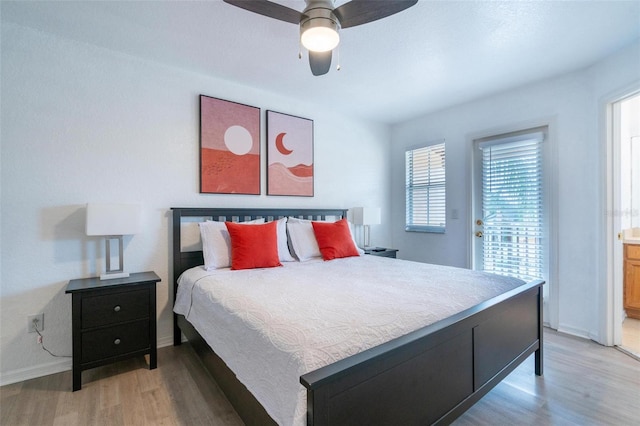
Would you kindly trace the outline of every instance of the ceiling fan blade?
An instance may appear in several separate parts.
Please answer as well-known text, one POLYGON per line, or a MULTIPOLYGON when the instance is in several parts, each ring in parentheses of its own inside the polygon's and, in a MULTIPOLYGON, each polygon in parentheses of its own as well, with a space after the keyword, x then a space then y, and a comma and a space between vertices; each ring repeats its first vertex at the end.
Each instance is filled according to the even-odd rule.
POLYGON ((341 28, 347 28, 367 23, 387 17, 402 11, 416 4, 418 0, 380 0, 376 1, 358 0, 353 0, 333 10, 333 12, 340 22, 341 28))
POLYGON ((317 52, 309 51, 309 61, 311 70, 313 75, 317 76, 326 74, 329 70, 331 66, 332 56, 332 51, 321 52, 317 52))
POLYGON ((299 24, 302 19, 305 15, 298 11, 270 1, 264 0, 224 0, 224 2, 243 9, 265 16, 279 20, 295 24, 299 24))

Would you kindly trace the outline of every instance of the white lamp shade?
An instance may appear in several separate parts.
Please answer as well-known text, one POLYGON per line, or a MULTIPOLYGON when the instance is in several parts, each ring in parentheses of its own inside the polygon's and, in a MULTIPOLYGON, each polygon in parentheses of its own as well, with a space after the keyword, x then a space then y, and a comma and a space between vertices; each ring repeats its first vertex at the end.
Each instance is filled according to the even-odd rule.
POLYGON ((118 235, 131 235, 139 232, 141 225, 141 205, 123 204, 87 203, 86 228, 86 235, 91 236, 118 235))
POLYGON ((353 223, 357 225, 376 225, 381 223, 381 209, 376 207, 377 208, 367 207, 356 207, 352 209, 353 211, 353 223))

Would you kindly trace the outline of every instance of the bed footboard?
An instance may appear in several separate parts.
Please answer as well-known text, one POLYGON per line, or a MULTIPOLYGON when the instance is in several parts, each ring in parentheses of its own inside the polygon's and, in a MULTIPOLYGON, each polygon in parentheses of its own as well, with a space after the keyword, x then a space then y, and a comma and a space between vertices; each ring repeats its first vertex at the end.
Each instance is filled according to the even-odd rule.
POLYGON ((419 424, 450 423, 488 392, 530 355, 535 353, 536 374, 542 375, 542 323, 541 319, 542 281, 521 287, 447 319, 385 344, 301 376, 301 382, 307 389, 307 424, 315 426, 365 424, 419 424))

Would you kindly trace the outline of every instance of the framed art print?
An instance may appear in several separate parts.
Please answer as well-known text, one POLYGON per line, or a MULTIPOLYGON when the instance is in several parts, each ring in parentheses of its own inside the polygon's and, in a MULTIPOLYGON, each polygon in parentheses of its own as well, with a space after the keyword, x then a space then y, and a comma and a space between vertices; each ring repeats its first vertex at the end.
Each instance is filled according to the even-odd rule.
POLYGON ((312 197, 314 193, 313 135, 313 121, 307 119, 267 110, 267 195, 302 196, 312 197))
POLYGON ((259 108, 211 97, 200 95, 200 193, 237 194, 260 195, 260 112, 259 108))

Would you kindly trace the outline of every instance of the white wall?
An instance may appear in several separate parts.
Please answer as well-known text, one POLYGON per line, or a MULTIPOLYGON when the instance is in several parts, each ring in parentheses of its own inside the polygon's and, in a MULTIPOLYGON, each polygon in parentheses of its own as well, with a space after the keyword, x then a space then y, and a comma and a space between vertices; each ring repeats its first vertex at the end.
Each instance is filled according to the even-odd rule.
POLYGON ((552 268, 557 268, 557 281, 558 301, 558 328, 563 331, 600 340, 599 311, 601 303, 599 291, 606 284, 602 272, 606 267, 606 254, 600 236, 603 230, 606 207, 602 190, 605 180, 601 157, 605 141, 602 137, 600 116, 605 95, 635 84, 640 88, 640 44, 637 43, 588 69, 537 83, 413 119, 392 127, 391 184, 392 244, 399 249, 400 258, 465 267, 469 266, 472 223, 470 200, 471 142, 474 138, 545 124, 550 124, 550 141, 555 157, 557 175, 553 177, 553 191, 556 195, 555 206, 558 254, 552 259, 552 268), (447 201, 449 214, 446 235, 404 232, 404 150, 410 146, 442 138, 446 139, 447 161, 447 201), (460 209, 460 220, 450 219, 452 209, 460 209))
MULTIPOLYGON (((84 236, 84 204, 90 201, 138 202, 143 205, 144 232, 125 239, 125 267, 130 271, 155 270, 162 279, 158 286, 158 337, 161 345, 172 342, 171 306, 172 283, 168 274, 170 258, 168 209, 173 206, 290 207, 325 207, 382 206, 383 221, 389 216, 389 127, 355 120, 320 109, 302 99, 288 99, 258 88, 247 87, 151 62, 85 44, 65 40, 13 24, 2 23, 2 59, 1 265, 1 378, 2 384, 70 368, 70 359, 54 359, 39 348, 34 334, 26 334, 27 314, 45 313, 45 344, 53 353, 71 354, 71 296, 63 294, 69 279, 93 276, 103 268, 102 240, 84 236), (198 163, 199 93, 260 107, 270 109, 313 119, 315 132, 315 198, 199 194, 198 163)), ((388 226, 382 225, 372 229, 374 243, 389 244, 388 226)), ((266 188, 263 156, 262 190, 266 188)))

